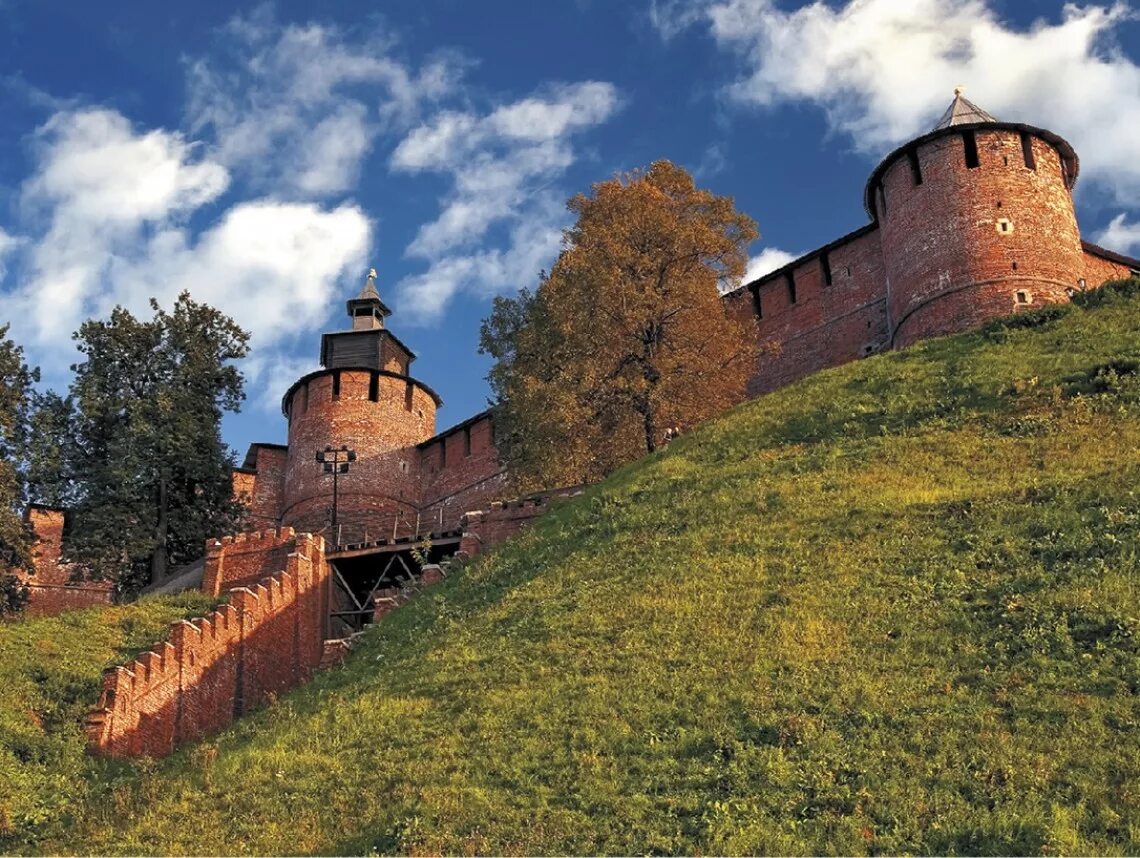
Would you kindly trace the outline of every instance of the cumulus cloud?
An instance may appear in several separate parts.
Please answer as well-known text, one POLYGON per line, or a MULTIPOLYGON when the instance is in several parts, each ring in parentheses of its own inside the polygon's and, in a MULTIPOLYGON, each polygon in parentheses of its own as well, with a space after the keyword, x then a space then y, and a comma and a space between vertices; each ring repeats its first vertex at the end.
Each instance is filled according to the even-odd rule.
POLYGON ((2 282, 7 272, 7 260, 23 242, 21 238, 14 236, 0 228, 0 282, 2 282))
POLYGON ((216 52, 189 63, 189 124, 193 133, 214 137, 214 155, 221 163, 250 171, 263 187, 294 190, 307 195, 333 194, 352 188, 362 162, 383 130, 407 128, 421 109, 453 91, 461 74, 461 64, 449 57, 434 58, 415 71, 390 55, 394 43, 375 32, 361 38, 332 25, 316 24, 280 26, 268 7, 262 7, 250 16, 235 18, 224 30, 216 52))
POLYGON ((24 185, 21 200, 29 218, 44 229, 31 246, 24 285, 11 301, 22 326, 34 343, 64 342, 89 310, 103 311, 101 279, 115 254, 127 252, 141 240, 144 230, 178 220, 223 193, 230 177, 223 165, 195 158, 192 146, 178 134, 157 130, 137 135, 124 117, 114 111, 93 109, 57 113, 37 133, 39 169, 24 185))
POLYGON ((968 96, 997 117, 1047 127, 1069 138, 1081 155, 1083 176, 1123 202, 1131 202, 1140 188, 1140 136, 1135 133, 1135 117, 1140 114, 1140 67, 1111 41, 1114 34, 1132 15, 1125 4, 1095 5, 1067 4, 1059 21, 1039 20, 1024 30, 1006 23, 988 0, 852 0, 839 4, 813 3, 788 12, 771 0, 709 0, 701 3, 656 3, 652 18, 665 38, 695 24, 706 28, 720 46, 739 60, 738 77, 728 93, 739 102, 766 108, 788 102, 812 102, 824 110, 833 129, 849 137, 856 148, 876 155, 929 127, 949 102, 954 85, 966 85, 968 96))
POLYGON ((790 253, 781 249, 769 247, 764 249, 757 255, 749 259, 742 283, 746 284, 782 267, 797 258, 799 254, 790 253))
POLYGON ((362 269, 370 238, 369 220, 359 208, 348 203, 329 210, 315 203, 256 199, 238 203, 214 216, 214 204, 230 182, 225 166, 198 156, 199 148, 176 133, 160 129, 136 131, 125 117, 110 110, 81 110, 56 114, 37 134, 37 169, 24 185, 21 200, 28 227, 25 269, 18 285, 2 302, 32 358, 57 380, 75 356, 69 337, 85 317, 104 316, 116 304, 144 314, 151 296, 168 305, 183 289, 229 314, 253 333, 254 343, 271 362, 274 346, 294 334, 297 318, 322 319, 329 308, 334 284, 346 271, 362 269), (206 221, 197 231, 189 228, 191 215, 206 221))
POLYGON ((450 297, 463 288, 483 295, 516 287, 534 280, 540 268, 557 253, 564 213, 557 196, 545 188, 576 161, 571 136, 606 121, 620 107, 617 91, 611 84, 593 81, 555 87, 480 115, 469 111, 444 111, 409 132, 390 157, 392 170, 413 173, 432 171, 451 175, 452 187, 437 218, 421 227, 405 253, 433 261, 427 273, 406 279, 400 284, 401 304, 423 321, 439 316, 450 297), (508 249, 473 250, 496 224, 506 223, 510 239, 508 249))
POLYGON ((1125 254, 1131 254, 1140 253, 1140 221, 1131 221, 1125 214, 1121 213, 1113 219, 1107 227, 1097 235, 1097 243, 1125 254))
POLYGON ((494 248, 471 253, 445 256, 433 263, 425 273, 405 279, 400 285, 401 308, 421 320, 437 319, 453 296, 463 289, 484 296, 510 291, 525 285, 534 285, 540 272, 557 254, 560 248, 562 233, 559 218, 562 206, 548 194, 539 205, 529 210, 530 216, 516 221, 510 232, 508 246, 504 249, 494 248))

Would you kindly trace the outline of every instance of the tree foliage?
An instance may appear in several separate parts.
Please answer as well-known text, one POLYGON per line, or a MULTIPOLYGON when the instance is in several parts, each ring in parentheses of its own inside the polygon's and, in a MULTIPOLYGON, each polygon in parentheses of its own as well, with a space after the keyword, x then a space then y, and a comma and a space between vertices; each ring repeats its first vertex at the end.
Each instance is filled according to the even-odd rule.
POLYGON ((46 494, 75 501, 74 525, 65 544, 66 555, 89 577, 114 580, 120 592, 132 592, 174 566, 200 557, 205 538, 234 528, 242 511, 232 497, 230 474, 233 458, 222 442, 220 427, 223 411, 237 411, 244 396, 243 378, 232 362, 246 355, 248 335, 227 316, 182 294, 168 315, 152 300, 153 319, 139 319, 119 306, 106 321, 86 321, 74 337, 85 360, 77 365, 69 399, 53 398, 37 414, 45 426, 72 428, 36 450, 35 485, 46 494))
POLYGON ((0 326, 0 615, 18 611, 27 598, 27 591, 15 573, 32 571, 32 536, 19 517, 18 510, 24 499, 22 467, 23 451, 27 435, 32 386, 38 377, 37 371, 27 367, 23 360, 22 350, 7 337, 8 325, 0 326))
POLYGON ((544 275, 536 292, 524 290, 515 298, 498 298, 481 331, 481 350, 496 359, 488 377, 497 401, 496 438, 502 456, 520 489, 595 481, 625 463, 657 448, 668 428, 696 424, 741 400, 757 357, 754 321, 728 315, 717 288, 737 283, 744 273, 749 243, 758 236, 754 221, 736 210, 732 199, 696 188, 687 171, 663 160, 643 170, 595 184, 591 195, 576 195, 567 205, 578 220, 566 233, 564 249, 549 275, 544 275))

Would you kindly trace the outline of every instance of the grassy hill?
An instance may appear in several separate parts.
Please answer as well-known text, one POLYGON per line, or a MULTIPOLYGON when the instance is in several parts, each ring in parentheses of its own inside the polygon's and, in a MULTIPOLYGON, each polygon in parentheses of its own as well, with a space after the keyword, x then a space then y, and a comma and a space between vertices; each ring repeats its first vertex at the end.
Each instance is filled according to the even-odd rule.
MULTIPOLYGON (((1081 306, 1048 308, 971 335, 943 339, 827 372, 732 411, 549 514, 525 535, 462 571, 373 628, 347 663, 217 737, 158 763, 86 762, 76 751, 75 728, 59 720, 42 730, 67 738, 56 755, 61 781, 32 780, 46 818, 31 826, 7 809, 8 849, 107 853, 756 853, 1137 853, 1140 842, 1140 283, 1085 296, 1081 306)), ((55 683, 49 679, 27 703, 3 697, 4 717, 40 718, 55 683)), ((0 653, 24 640, 56 636, 41 622, 0 627, 0 653)), ((34 668, 3 660, 0 682, 34 668)), ((92 678, 109 649, 83 657, 92 678)))

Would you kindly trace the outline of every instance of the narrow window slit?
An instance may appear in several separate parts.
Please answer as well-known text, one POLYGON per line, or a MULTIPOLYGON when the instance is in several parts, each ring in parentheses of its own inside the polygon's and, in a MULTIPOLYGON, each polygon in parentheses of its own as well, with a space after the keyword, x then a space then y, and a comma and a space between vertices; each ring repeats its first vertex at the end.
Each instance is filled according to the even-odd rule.
POLYGON ((369 394, 369 400, 373 402, 378 402, 379 384, 379 374, 374 372, 370 375, 369 394))
POLYGON ((967 167, 971 169, 979 167, 979 155, 977 145, 976 134, 972 131, 967 131, 962 134, 964 143, 965 153, 965 163, 967 167))
POLYGON ((1028 133, 1022 132, 1020 136, 1023 156, 1025 167, 1031 170, 1036 170, 1036 163, 1032 145, 1032 138, 1028 133))
POLYGON ((824 252, 820 257, 820 261, 825 285, 830 286, 833 282, 832 270, 831 267, 828 253, 824 252))
POLYGON ((912 147, 906 151, 912 175, 914 185, 918 186, 923 184, 923 178, 920 164, 916 148, 912 147))
POLYGON ((797 302, 796 287, 793 271, 787 271, 785 276, 789 299, 789 303, 794 304, 797 302))

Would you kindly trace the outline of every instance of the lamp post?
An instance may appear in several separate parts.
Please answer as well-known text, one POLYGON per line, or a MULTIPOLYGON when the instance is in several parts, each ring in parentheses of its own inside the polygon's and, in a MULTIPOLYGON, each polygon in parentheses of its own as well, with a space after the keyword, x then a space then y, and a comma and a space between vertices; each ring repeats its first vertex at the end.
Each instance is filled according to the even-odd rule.
POLYGON ((339 449, 329 446, 316 452, 316 462, 323 464, 323 474, 333 474, 333 494, 332 517, 331 525, 336 542, 339 546, 339 536, 337 532, 338 518, 338 479, 340 474, 347 474, 349 470, 349 464, 356 461, 356 453, 343 444, 339 449))

